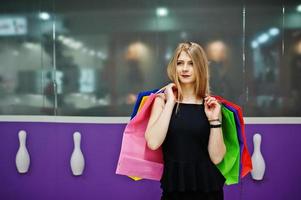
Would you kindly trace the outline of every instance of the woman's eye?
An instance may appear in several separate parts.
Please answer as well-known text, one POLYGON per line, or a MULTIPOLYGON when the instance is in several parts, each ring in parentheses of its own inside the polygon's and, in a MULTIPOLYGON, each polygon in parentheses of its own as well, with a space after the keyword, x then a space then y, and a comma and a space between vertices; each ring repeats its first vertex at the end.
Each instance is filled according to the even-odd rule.
POLYGON ((183 63, 181 62, 177 62, 177 65, 181 65, 183 63))

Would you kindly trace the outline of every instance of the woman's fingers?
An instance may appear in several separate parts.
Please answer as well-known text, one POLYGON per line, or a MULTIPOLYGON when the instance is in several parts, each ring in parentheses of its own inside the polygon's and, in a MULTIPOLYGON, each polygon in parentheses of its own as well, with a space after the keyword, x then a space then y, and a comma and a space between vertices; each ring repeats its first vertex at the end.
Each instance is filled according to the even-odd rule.
POLYGON ((210 107, 217 104, 218 103, 215 97, 208 96, 204 98, 207 105, 210 107))
POLYGON ((216 100, 216 98, 214 97, 209 96, 205 97, 205 101, 207 98, 207 100, 211 99, 212 100, 216 100))

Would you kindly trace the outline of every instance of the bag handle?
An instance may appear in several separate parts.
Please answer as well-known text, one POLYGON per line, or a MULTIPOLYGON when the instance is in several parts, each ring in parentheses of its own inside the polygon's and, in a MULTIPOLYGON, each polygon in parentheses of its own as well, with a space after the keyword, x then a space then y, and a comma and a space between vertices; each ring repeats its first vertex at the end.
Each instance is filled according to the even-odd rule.
POLYGON ((156 92, 154 93, 157 94, 161 92, 164 91, 166 86, 163 87, 156 92))

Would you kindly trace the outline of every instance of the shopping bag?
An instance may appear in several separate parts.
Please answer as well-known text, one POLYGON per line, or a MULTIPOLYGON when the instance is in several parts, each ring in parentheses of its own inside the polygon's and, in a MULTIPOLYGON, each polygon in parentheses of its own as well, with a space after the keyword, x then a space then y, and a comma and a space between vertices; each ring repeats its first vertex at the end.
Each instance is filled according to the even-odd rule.
POLYGON ((156 89, 148 91, 143 91, 138 94, 137 97, 133 110, 131 116, 131 120, 134 117, 141 108, 143 105, 148 96, 152 93, 155 93, 159 91, 159 89, 156 89), (143 103, 141 103, 142 101, 143 103))
POLYGON ((235 119, 236 128, 237 132, 238 140, 240 148, 239 147, 240 152, 239 163, 239 179, 241 178, 242 166, 241 160, 243 148, 244 147, 243 138, 241 130, 241 126, 242 126, 239 121, 239 116, 237 110, 236 110, 233 108, 225 104, 223 104, 225 108, 229 109, 229 111, 232 111, 235 119))
POLYGON ((241 178, 242 178, 248 174, 252 169, 252 163, 251 158, 247 145, 245 133, 245 129, 243 117, 242 113, 242 109, 237 105, 231 102, 226 100, 219 96, 213 96, 218 99, 222 104, 227 105, 233 108, 238 111, 237 112, 239 117, 239 121, 241 125, 241 130, 243 141, 243 149, 241 157, 241 162, 240 160, 242 167, 241 174, 241 178))
POLYGON ((151 93, 147 98, 143 104, 140 111, 134 116, 126 126, 123 135, 121 150, 116 171, 116 174, 126 175, 132 177, 139 179, 143 178, 147 179, 156 180, 160 180, 163 172, 163 156, 161 147, 156 150, 152 150, 148 148, 145 138, 144 134, 147 126, 151 111, 152 105, 157 94, 158 93, 151 93))
POLYGON ((240 148, 237 135, 237 131, 234 116, 234 114, 223 105, 221 105, 222 119, 222 128, 223 138, 226 148, 226 152, 222 161, 218 164, 217 163, 217 168, 218 168, 225 178, 226 180, 225 184, 229 185, 238 183, 239 181, 239 170, 240 152, 240 148))

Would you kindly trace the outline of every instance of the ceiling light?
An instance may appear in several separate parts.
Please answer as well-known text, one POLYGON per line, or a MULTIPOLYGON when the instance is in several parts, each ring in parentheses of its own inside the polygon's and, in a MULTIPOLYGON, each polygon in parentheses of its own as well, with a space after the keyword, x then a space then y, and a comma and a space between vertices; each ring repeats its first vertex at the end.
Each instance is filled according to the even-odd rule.
POLYGON ((156 9, 156 12, 157 16, 162 17, 169 15, 168 14, 168 9, 164 7, 160 7, 156 9))
POLYGON ((50 14, 46 12, 43 12, 39 13, 39 18, 43 20, 49 20, 50 18, 50 14))

